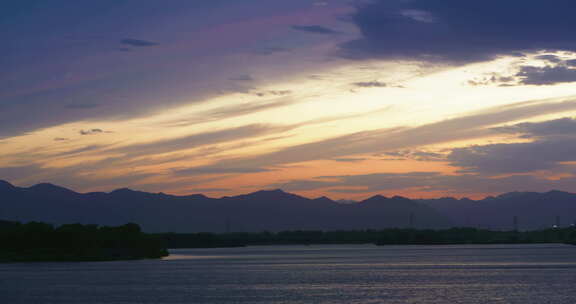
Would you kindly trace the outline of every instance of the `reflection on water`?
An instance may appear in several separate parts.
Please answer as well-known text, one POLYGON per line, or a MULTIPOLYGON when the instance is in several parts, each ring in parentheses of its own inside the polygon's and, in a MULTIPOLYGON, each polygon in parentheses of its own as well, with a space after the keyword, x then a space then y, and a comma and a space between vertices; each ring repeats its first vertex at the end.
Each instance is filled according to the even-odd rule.
POLYGON ((162 260, 80 263, 33 263, 0 265, 0 303, 84 303, 88 304, 177 303, 279 303, 285 304, 306 303, 436 303, 440 304, 467 303, 576 304, 576 246, 552 245, 480 245, 458 246, 396 246, 348 245, 314 246, 276 246, 216 249, 188 249, 172 250, 172 255, 162 260))

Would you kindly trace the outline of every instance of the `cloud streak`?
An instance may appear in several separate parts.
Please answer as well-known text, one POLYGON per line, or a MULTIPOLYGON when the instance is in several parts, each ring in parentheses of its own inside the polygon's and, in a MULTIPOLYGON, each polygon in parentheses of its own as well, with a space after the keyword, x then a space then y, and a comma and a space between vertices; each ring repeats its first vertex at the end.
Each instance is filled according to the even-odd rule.
POLYGON ((148 47, 155 46, 159 45, 159 43, 143 40, 137 39, 127 38, 121 40, 120 43, 124 45, 127 45, 135 47, 148 47))
MULTIPOLYGON (((288 125, 260 124, 254 124, 208 132, 198 133, 191 135, 170 139, 131 145, 116 148, 108 150, 107 152, 118 152, 133 156, 142 155, 152 155, 196 148, 213 144, 226 143, 268 135, 279 134, 297 129, 302 127, 349 119, 356 118, 388 111, 389 106, 380 110, 367 112, 344 115, 329 116, 288 125)), ((232 166, 235 168, 244 166, 232 166)), ((234 111, 230 111, 236 114, 234 111)))
POLYGON ((354 86, 366 88, 382 87, 386 87, 388 86, 386 83, 377 81, 370 81, 366 82, 357 82, 353 83, 354 86))
POLYGON ((164 123, 164 125, 176 127, 187 126, 199 124, 218 120, 242 116, 256 113, 277 108, 283 107, 297 103, 298 101, 288 97, 284 97, 273 101, 261 102, 255 102, 236 104, 227 106, 223 106, 196 114, 189 118, 180 119, 174 120, 164 123))
POLYGON ((80 130, 79 133, 81 135, 93 135, 105 133, 111 133, 110 131, 106 131, 102 129, 98 128, 94 128, 92 129, 84 130, 80 130))
POLYGON ((279 126, 260 124, 252 124, 239 127, 229 128, 216 131, 199 133, 176 138, 130 145, 109 150, 109 152, 120 152, 132 156, 160 154, 196 148, 207 145, 235 141, 243 139, 275 133, 290 129, 290 127, 279 126))
POLYGON ((411 128, 396 128, 359 132, 318 141, 284 148, 273 152, 252 157, 232 158, 199 168, 235 166, 260 168, 270 166, 316 160, 329 159, 367 153, 375 153, 461 140, 485 137, 495 133, 489 127, 511 121, 576 109, 576 102, 572 97, 554 100, 523 102, 510 105, 492 108, 460 117, 411 128))
POLYGON ((298 31, 301 31, 309 33, 327 35, 331 35, 338 34, 340 33, 336 31, 326 27, 318 25, 295 25, 291 27, 291 28, 298 31))

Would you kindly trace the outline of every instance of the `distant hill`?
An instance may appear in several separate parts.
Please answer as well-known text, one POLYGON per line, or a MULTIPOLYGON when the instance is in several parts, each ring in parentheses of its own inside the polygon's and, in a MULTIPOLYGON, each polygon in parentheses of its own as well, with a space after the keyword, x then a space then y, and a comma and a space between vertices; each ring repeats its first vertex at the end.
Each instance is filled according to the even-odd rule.
POLYGON ((203 195, 176 196, 159 193, 150 193, 125 189, 120 189, 110 192, 78 193, 68 189, 47 183, 39 184, 28 188, 16 187, 5 181, 0 181, 0 219, 16 221, 43 221, 57 224, 74 223, 110 225, 119 225, 129 222, 139 223, 145 231, 154 232, 222 232, 228 229, 234 231, 327 230, 362 229, 379 229, 393 227, 409 227, 411 217, 416 218, 419 227, 440 228, 453 226, 448 218, 424 203, 400 197, 390 197, 376 196, 357 203, 341 204, 325 197, 313 199, 303 197, 280 190, 260 191, 243 195, 219 198, 210 198, 203 195))
POLYGON ((553 227, 559 221, 560 226, 565 227, 576 223, 576 194, 554 190, 545 193, 531 192, 510 192, 494 197, 490 197, 480 200, 446 198, 419 200, 417 201, 435 209, 449 218, 453 224, 460 226, 470 226, 497 229, 514 229, 514 217, 516 217, 518 229, 536 229, 553 227))
POLYGON ((513 218, 516 217, 520 229, 533 229, 546 228, 555 225, 558 216, 562 227, 573 224, 576 219, 576 194, 558 191, 542 193, 532 192, 512 192, 479 200, 447 198, 413 200, 398 196, 386 197, 378 195, 359 202, 348 201, 344 203, 324 197, 311 199, 278 190, 268 190, 230 197, 210 198, 200 194, 182 196, 136 191, 128 189, 119 189, 109 192, 78 193, 68 189, 47 183, 39 184, 28 188, 16 187, 5 181, 0 181, 0 219, 19 221, 43 221, 57 224, 74 223, 116 225, 132 222, 141 224, 145 231, 156 232, 225 232, 228 226, 231 231, 273 231, 303 229, 313 230, 376 229, 395 227, 408 228, 412 221, 414 228, 444 228, 454 226, 463 226, 502 229, 514 229, 513 218))

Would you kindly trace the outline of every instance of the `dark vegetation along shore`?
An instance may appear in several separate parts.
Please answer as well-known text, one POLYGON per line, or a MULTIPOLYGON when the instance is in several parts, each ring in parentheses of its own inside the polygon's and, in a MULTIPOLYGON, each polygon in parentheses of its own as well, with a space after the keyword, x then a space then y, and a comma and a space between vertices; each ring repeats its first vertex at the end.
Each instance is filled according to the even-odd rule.
POLYGON ((233 247, 249 245, 332 244, 364 244, 373 243, 379 245, 411 245, 474 244, 520 244, 543 243, 559 243, 576 244, 576 227, 556 228, 528 231, 500 231, 470 228, 454 228, 439 230, 400 229, 341 231, 296 231, 247 233, 224 233, 220 234, 208 233, 197 233, 185 234, 179 233, 157 234, 163 240, 168 248, 188 248, 233 247))
POLYGON ((199 248, 240 247, 249 245, 342 244, 410 245, 496 244, 564 243, 576 245, 576 227, 556 228, 528 231, 500 231, 471 228, 454 228, 438 230, 400 229, 337 231, 294 231, 272 232, 193 233, 171 233, 151 234, 143 233, 138 225, 132 223, 120 226, 112 227, 94 225, 68 224, 56 227, 50 224, 39 222, 22 223, 7 221, 0 221, 0 262, 55 261, 102 261, 159 258, 169 255, 166 248, 199 248))
POLYGON ((143 233, 138 225, 133 223, 115 227, 111 227, 92 225, 69 224, 56 227, 50 224, 39 222, 24 223, 5 221, 0 221, 0 262, 49 261, 103 261, 154 258, 160 258, 169 254, 158 237, 143 233))

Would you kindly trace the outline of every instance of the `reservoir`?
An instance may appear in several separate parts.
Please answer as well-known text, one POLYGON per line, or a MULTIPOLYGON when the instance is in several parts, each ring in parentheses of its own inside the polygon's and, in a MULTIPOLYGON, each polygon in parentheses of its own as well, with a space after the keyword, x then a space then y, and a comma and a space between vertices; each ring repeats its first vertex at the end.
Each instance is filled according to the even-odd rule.
POLYGON ((271 304, 336 303, 349 304, 359 303, 476 304, 488 303, 547 304, 576 304, 576 246, 556 244, 532 245, 377 246, 371 245, 256 246, 239 248, 193 249, 171 250, 171 256, 161 260, 117 261, 112 262, 34 263, 0 264, 0 303, 21 304, 60 304, 69 303, 102 304, 266 303, 271 304))

